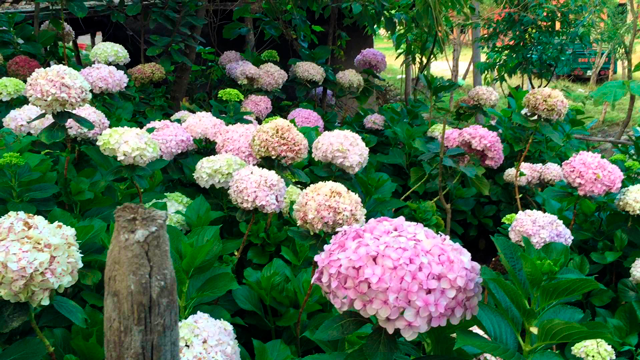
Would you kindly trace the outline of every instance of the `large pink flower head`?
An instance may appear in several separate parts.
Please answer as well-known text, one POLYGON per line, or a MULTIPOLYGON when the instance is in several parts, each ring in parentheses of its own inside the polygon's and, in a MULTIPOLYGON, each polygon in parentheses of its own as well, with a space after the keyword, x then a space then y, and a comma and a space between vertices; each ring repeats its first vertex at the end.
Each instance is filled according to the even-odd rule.
POLYGON ((312 233, 318 233, 319 231, 330 232, 335 232, 336 230, 345 226, 360 225, 364 224, 366 211, 359 196, 348 189, 342 184, 330 181, 315 183, 302 191, 295 204, 293 210, 293 216, 296 221, 298 226, 308 230, 312 233))
POLYGON ((81 70, 80 73, 87 81, 90 85, 93 93, 115 93, 125 89, 129 80, 126 74, 122 71, 117 69, 116 67, 102 64, 96 64, 81 70))
POLYGON ((242 108, 247 110, 251 112, 260 119, 265 119, 272 110, 272 106, 271 101, 267 96, 257 95, 249 95, 242 103, 242 108))
POLYGON ((164 68, 159 64, 151 62, 153 63, 140 64, 133 68, 128 70, 128 74, 130 75, 136 86, 140 86, 146 84, 151 84, 160 82, 166 78, 166 73, 164 68))
POLYGON ((247 85, 255 83, 259 79, 260 75, 260 70, 248 61, 243 61, 232 62, 226 66, 226 74, 234 80, 241 85, 247 85))
MULTIPOLYGON (((482 166, 490 167, 495 169, 501 165, 504 159, 503 148, 500 138, 497 133, 489 130, 479 125, 473 125, 461 130, 458 139, 458 146, 465 150, 469 154, 476 155, 479 159, 482 166)), ((448 132, 448 130, 445 134, 445 138, 448 132)))
POLYGON ((81 126, 75 121, 72 119, 67 120, 66 127, 70 136, 80 139, 90 139, 94 140, 107 129, 109 128, 110 122, 102 112, 90 105, 85 105, 72 111, 73 113, 82 117, 91 122, 94 126, 94 130, 89 130, 81 126))
POLYGON ((179 325, 180 351, 180 360, 241 360, 241 351, 233 329, 233 326, 224 320, 218 320, 205 313, 198 312, 181 321, 179 325))
POLYGON ((624 176, 618 167, 614 165, 607 160, 602 158, 600 154, 585 151, 581 151, 573 156, 562 164, 563 175, 568 184, 576 188, 581 196, 599 196, 611 192, 617 193, 620 190, 624 176))
MULTIPOLYGON (((445 131, 444 145, 448 148, 455 148, 460 146, 459 142, 461 131, 460 129, 450 128, 452 129, 448 128, 445 131)), ((438 136, 437 139, 440 139, 440 136, 438 136)))
POLYGON ((0 218, 0 297, 11 302, 29 302, 32 306, 49 305, 49 295, 55 291, 61 292, 75 283, 78 278, 78 270, 83 266, 79 249, 76 239, 76 232, 73 228, 57 222, 51 224, 43 217, 22 212, 10 212, 0 218))
POLYGON ((377 113, 374 113, 364 118, 364 120, 363 124, 366 129, 373 130, 384 130, 385 118, 384 116, 377 113))
POLYGON ((355 174, 367 164, 369 155, 369 151, 361 137, 357 134, 349 130, 334 130, 325 132, 316 139, 312 147, 312 155, 314 159, 318 161, 331 163, 341 168, 351 174, 355 174))
POLYGON ((509 229, 509 237, 515 244, 523 245, 523 236, 526 236, 535 248, 539 249, 549 242, 556 242, 564 244, 568 246, 572 243, 573 237, 570 230, 554 215, 535 210, 519 211, 509 229))
POLYGON ((281 211, 284 205, 284 198, 286 190, 286 186, 284 181, 276 172, 250 165, 236 171, 233 175, 229 185, 229 196, 233 203, 242 209, 247 210, 257 209, 259 211, 266 213, 276 213, 281 211))
POLYGON ((180 125, 168 120, 164 120, 160 121, 153 121, 146 125, 143 129, 144 130, 155 128, 151 134, 151 138, 157 142, 159 146, 162 158, 166 160, 171 160, 177 155, 195 148, 192 136, 180 125))
POLYGON ((257 83, 257 87, 265 91, 273 91, 277 90, 281 88, 288 78, 288 76, 286 72, 275 65, 271 63, 265 63, 259 67, 259 77, 257 83))
POLYGON ((19 55, 8 61, 6 65, 7 71, 8 76, 16 78, 24 81, 28 79, 31 74, 37 69, 41 68, 41 65, 35 60, 23 55, 19 55))
POLYGON ((562 91, 549 88, 539 88, 531 90, 524 98, 523 104, 527 110, 527 112, 548 120, 556 121, 564 118, 568 110, 569 104, 562 91))
MULTIPOLYGON (((320 103, 321 99, 322 99, 323 89, 322 87, 319 87, 315 89, 310 93, 310 98, 317 102, 318 103, 320 103)), ((336 101, 336 100, 332 91, 331 90, 327 90, 327 96, 326 101, 328 105, 335 105, 336 101)))
MULTIPOLYGON (((531 186, 535 185, 539 183, 541 179, 541 173, 544 165, 538 164, 534 164, 523 162, 520 167, 520 173, 518 176, 518 186, 524 186, 528 185, 531 186)), ((516 168, 514 167, 506 170, 503 177, 506 183, 515 183, 516 175, 516 168)))
POLYGON ((218 63, 221 67, 225 68, 230 64, 236 62, 243 61, 245 60, 243 56, 239 53, 235 51, 225 51, 220 57, 218 63))
POLYGON ((253 152, 257 158, 270 157, 281 161, 285 164, 292 164, 296 162, 304 160, 307 156, 309 149, 308 142, 305 137, 295 126, 285 119, 279 118, 260 125, 257 129, 252 140, 252 146, 253 152))
POLYGON ((214 117, 210 112, 198 112, 191 115, 182 123, 182 127, 195 139, 207 139, 213 141, 215 141, 221 130, 226 126, 223 120, 214 117))
POLYGON ((37 136, 39 132, 54 121, 51 115, 48 115, 41 119, 31 122, 33 119, 42 114, 42 110, 35 106, 31 105, 25 105, 20 108, 12 110, 2 121, 4 127, 12 130, 15 134, 20 135, 32 134, 32 135, 37 136))
POLYGON ((311 62, 302 61, 297 63, 292 66, 290 71, 290 75, 301 80, 305 82, 314 82, 320 85, 324 80, 326 74, 323 68, 315 63, 311 62))
POLYGON ((63 65, 55 65, 48 68, 37 69, 28 79, 26 85, 25 94, 28 98, 31 104, 37 106, 45 112, 50 113, 56 113, 62 111, 71 111, 87 103, 91 100, 91 87, 81 74, 75 70, 63 65))
POLYGON ((324 131, 324 123, 322 118, 319 114, 312 110, 301 108, 297 108, 289 113, 287 120, 292 120, 293 119, 298 127, 317 127, 321 133, 324 131))
POLYGON ((553 185, 558 182, 564 180, 562 169, 560 165, 553 163, 548 163, 543 165, 541 171, 540 178, 541 182, 546 184, 553 185))
POLYGON ((365 317, 376 316, 380 324, 391 334, 396 328, 408 340, 415 339, 419 333, 424 333, 432 327, 444 326, 448 323, 457 324, 463 319, 469 319, 477 313, 481 292, 480 265, 472 260, 470 253, 461 246, 451 241, 447 236, 435 233, 421 224, 407 221, 402 217, 394 219, 384 217, 369 220, 364 226, 345 227, 333 237, 322 253, 315 256, 318 268, 313 278, 340 313, 353 308, 365 317))
POLYGON ((250 165, 255 165, 259 161, 253 152, 251 144, 252 140, 257 128, 257 125, 251 124, 235 124, 224 127, 220 132, 216 141, 216 152, 219 154, 231 154, 236 156, 250 165))
POLYGON ((384 54, 378 50, 371 48, 362 50, 358 56, 354 59, 354 64, 359 70, 370 69, 379 74, 385 70, 387 66, 386 58, 384 54))
POLYGON ((467 96, 473 103, 473 105, 478 105, 482 107, 492 108, 497 106, 499 100, 499 96, 497 92, 493 88, 486 86, 477 86, 470 90, 467 96))

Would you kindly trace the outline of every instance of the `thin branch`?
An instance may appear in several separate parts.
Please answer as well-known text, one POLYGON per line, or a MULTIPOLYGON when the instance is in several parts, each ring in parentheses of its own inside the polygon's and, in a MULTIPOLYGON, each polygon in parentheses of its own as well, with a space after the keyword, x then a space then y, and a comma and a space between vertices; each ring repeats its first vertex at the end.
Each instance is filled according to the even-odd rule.
POLYGON ((574 135, 574 138, 580 140, 591 142, 605 142, 613 144, 624 145, 633 145, 633 142, 628 140, 624 140, 611 138, 607 138, 595 137, 579 135, 574 135))
POLYGON ((250 232, 250 231, 255 219, 255 212, 252 212, 252 217, 246 231, 244 235, 243 240, 239 249, 236 255, 236 258, 239 259, 242 253, 243 248, 245 247, 246 241, 250 232))
POLYGON ((517 202, 518 210, 522 212, 522 207, 521 205, 519 193, 518 182, 519 174, 521 166, 528 152, 533 139, 535 135, 535 129, 534 131, 530 137, 524 152, 517 165, 515 171, 515 195, 517 202))

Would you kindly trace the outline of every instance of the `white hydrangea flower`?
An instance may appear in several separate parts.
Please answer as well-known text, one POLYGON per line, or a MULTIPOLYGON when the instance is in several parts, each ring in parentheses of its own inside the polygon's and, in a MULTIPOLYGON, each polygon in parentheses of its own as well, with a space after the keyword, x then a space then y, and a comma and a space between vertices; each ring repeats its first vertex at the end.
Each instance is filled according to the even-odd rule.
POLYGON ((122 45, 110 42, 101 42, 92 49, 90 53, 90 59, 95 63, 105 64, 110 65, 125 65, 130 62, 130 57, 128 52, 122 45))
POLYGON ((616 356, 615 357, 615 352, 611 345, 610 345, 601 339, 592 339, 580 342, 574 345, 571 349, 571 354, 581 359, 586 360, 614 360, 616 356))
POLYGON ((622 189, 618 195, 615 203, 618 209, 621 211, 627 212, 632 215, 640 215, 640 184, 638 184, 622 189))
POLYGON ((232 325, 225 321, 214 319, 206 313, 198 312, 179 323, 180 344, 180 360, 240 360, 240 348, 235 335, 232 325))
POLYGON ((630 270, 631 280, 635 285, 640 284, 640 258, 637 258, 633 263, 631 266, 630 270))
POLYGON ((213 156, 205 157, 198 162, 194 173, 194 178, 199 185, 204 188, 209 188, 212 184, 217 188, 228 188, 233 175, 237 171, 247 166, 246 162, 234 155, 230 154, 219 154, 213 156))
POLYGON ((159 144, 151 138, 150 134, 143 130, 137 128, 117 127, 105 130, 97 139, 97 143, 102 153, 108 156, 116 156, 118 161, 126 165, 133 165, 144 166, 160 157, 160 153, 159 144))

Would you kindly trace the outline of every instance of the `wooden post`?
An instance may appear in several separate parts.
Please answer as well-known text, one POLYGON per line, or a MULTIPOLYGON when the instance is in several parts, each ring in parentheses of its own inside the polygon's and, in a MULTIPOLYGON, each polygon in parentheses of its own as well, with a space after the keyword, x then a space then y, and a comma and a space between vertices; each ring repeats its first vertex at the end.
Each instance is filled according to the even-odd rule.
POLYGON ((170 256, 169 241, 166 229, 166 213, 134 204, 125 204, 115 210, 115 228, 107 258, 105 274, 104 327, 106 360, 179 360, 179 335, 178 331, 179 311, 176 280, 170 256))

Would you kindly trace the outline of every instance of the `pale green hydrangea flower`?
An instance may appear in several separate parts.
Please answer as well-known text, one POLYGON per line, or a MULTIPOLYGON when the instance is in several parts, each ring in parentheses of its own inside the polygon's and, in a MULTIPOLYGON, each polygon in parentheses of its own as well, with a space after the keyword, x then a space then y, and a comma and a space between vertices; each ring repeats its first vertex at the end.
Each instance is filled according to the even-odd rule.
POLYGON ((166 198, 161 200, 154 200, 144 205, 149 208, 152 204, 162 202, 166 203, 168 217, 167 224, 177 227, 183 231, 187 231, 189 229, 186 223, 186 220, 183 214, 185 213, 187 208, 193 201, 193 200, 178 192, 172 193, 165 193, 166 198))
POLYGON ((291 184, 286 190, 284 200, 284 207, 282 211, 285 216, 288 217, 290 216, 290 209, 297 201, 302 191, 301 189, 291 184))
POLYGON ((261 59, 265 61, 274 62, 278 62, 279 60, 279 56, 276 50, 267 50, 261 54, 261 59))
POLYGON ((0 80, 0 100, 4 101, 8 101, 23 95, 25 88, 25 83, 18 79, 10 77, 5 77, 0 80))
POLYGON ((589 340, 586 340, 578 343, 571 348, 571 353, 575 356, 581 359, 586 360, 611 360, 615 359, 615 352, 611 345, 610 345, 601 339, 593 339, 589 340))
POLYGON ((229 102, 236 102, 243 101, 244 97, 242 93, 236 89, 232 89, 228 88, 229 89, 224 89, 220 91, 219 90, 218 97, 220 99, 229 102))
POLYGON ((11 152, 9 152, 2 155, 2 158, 0 158, 0 167, 21 166, 25 164, 26 162, 21 156, 19 153, 11 152))
POLYGON ((125 65, 130 62, 129 54, 125 48, 122 45, 110 42, 101 42, 92 49, 90 53, 90 59, 95 63, 105 64, 110 65, 125 65))
POLYGON ((212 156, 206 157, 198 161, 194 174, 194 178, 199 185, 204 188, 209 188, 212 184, 217 188, 228 188, 233 175, 237 171, 243 168, 247 165, 245 161, 234 155, 230 154, 220 154, 212 156))
POLYGON ((504 216, 501 221, 505 224, 512 224, 516 217, 516 214, 509 214, 505 216, 504 216))
MULTIPOLYGON (((441 138, 442 133, 443 129, 443 124, 436 124, 432 126, 431 126, 427 132, 428 137, 438 138, 437 139, 441 138)), ((445 130, 445 131, 451 129, 451 128, 447 126, 445 130)))

